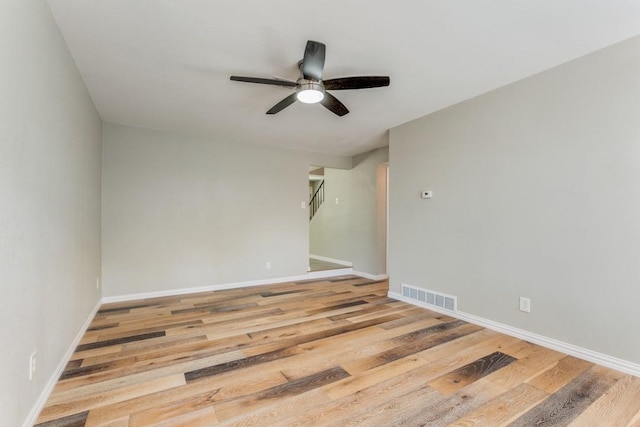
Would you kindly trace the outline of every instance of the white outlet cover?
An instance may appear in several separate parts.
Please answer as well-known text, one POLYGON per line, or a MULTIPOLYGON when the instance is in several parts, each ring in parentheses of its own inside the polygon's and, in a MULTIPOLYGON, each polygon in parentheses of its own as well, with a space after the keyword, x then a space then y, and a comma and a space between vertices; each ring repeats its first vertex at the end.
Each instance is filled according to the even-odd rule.
POLYGON ((521 297, 520 298, 520 307, 519 307, 521 311, 529 313, 531 309, 531 303, 529 298, 521 297))

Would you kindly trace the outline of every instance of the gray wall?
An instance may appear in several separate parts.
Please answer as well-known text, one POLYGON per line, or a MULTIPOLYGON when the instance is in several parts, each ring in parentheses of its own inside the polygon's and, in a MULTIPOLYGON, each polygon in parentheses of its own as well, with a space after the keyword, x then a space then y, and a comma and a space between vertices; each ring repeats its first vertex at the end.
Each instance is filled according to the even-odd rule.
POLYGON ((398 292, 401 282, 459 296, 460 310, 640 364, 640 341, 636 337, 640 279, 640 38, 635 38, 391 130, 390 139, 390 271, 392 290, 398 292), (518 296, 531 297, 532 311, 528 314, 518 311, 518 296), (433 200, 420 199, 419 191, 433 189, 433 200))
POLYGON ((105 296, 112 296, 190 288, 306 274, 308 263, 308 165, 318 163, 339 166, 351 165, 351 158, 322 156, 296 151, 208 140, 137 128, 105 124, 103 134, 103 277, 105 296), (272 269, 266 270, 266 262, 271 262, 272 269))
POLYGON ((29 412, 99 299, 96 280, 100 275, 100 152, 101 122, 72 59, 45 2, 37 0, 9 0, 0 3, 0 144, 0 376, 0 425, 19 426, 26 420, 29 412), (29 357, 34 350, 38 351, 37 370, 33 381, 28 380, 29 357))
POLYGON ((347 170, 340 170, 325 168, 325 201, 310 223, 310 254, 351 262, 354 270, 374 275, 386 273, 384 262, 384 234, 378 233, 379 225, 377 207, 377 166, 388 161, 388 146, 353 157, 353 169, 347 170))

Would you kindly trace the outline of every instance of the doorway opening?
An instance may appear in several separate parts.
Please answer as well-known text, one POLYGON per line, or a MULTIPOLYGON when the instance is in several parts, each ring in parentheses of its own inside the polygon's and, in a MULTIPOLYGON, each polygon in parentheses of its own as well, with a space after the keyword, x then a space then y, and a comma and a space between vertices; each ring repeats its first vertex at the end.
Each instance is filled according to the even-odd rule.
POLYGON ((337 269, 354 268, 360 273, 378 276, 387 274, 388 187, 388 162, 378 164, 371 162, 367 164, 360 164, 349 170, 313 166, 309 167, 309 272, 337 269))
POLYGON ((343 269, 352 267, 351 261, 345 259, 349 248, 345 248, 341 230, 346 227, 348 219, 344 206, 340 206, 340 197, 344 194, 346 181, 344 171, 322 167, 309 166, 309 272, 343 269))

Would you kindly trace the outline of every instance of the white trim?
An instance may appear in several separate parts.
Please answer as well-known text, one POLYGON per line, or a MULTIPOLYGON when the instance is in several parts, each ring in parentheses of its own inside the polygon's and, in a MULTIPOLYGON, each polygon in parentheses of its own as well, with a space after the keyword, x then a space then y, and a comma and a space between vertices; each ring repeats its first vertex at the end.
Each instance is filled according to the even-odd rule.
POLYGON ((34 425, 39 414, 44 407, 60 376, 63 372, 69 360, 73 354, 76 348, 98 311, 103 301, 99 300, 98 301, 81 328, 61 360, 58 366, 49 379, 32 408, 27 418, 23 424, 23 427, 29 427, 34 425))
POLYGON ((640 377, 640 364, 638 364, 601 353, 551 338, 507 325, 460 311, 453 311, 431 306, 415 300, 407 298, 393 291, 389 291, 387 295, 391 298, 447 315, 511 336, 518 338, 594 363, 620 371, 629 374, 640 377))
POLYGON ((353 273, 352 274, 364 277, 371 280, 383 280, 388 279, 388 275, 384 274, 378 275, 373 275, 366 273, 357 271, 353 271, 353 273))
POLYGON ((310 254, 308 258, 333 263, 337 264, 342 265, 349 267, 352 267, 352 262, 340 260, 322 256, 310 254))
POLYGON ((312 272, 304 275, 240 282, 181 289, 176 289, 161 291, 123 295, 117 296, 103 297, 102 302, 107 303, 123 302, 136 300, 179 295, 231 289, 236 289, 255 286, 307 280, 311 279, 329 277, 339 276, 347 274, 355 274, 352 268, 344 268, 340 269, 336 269, 312 272))
POLYGON ((386 199, 385 203, 386 207, 386 218, 385 241, 385 271, 388 276, 389 270, 389 220, 389 209, 390 211, 389 204, 389 165, 387 161, 385 169, 387 171, 385 172, 386 176, 386 199))

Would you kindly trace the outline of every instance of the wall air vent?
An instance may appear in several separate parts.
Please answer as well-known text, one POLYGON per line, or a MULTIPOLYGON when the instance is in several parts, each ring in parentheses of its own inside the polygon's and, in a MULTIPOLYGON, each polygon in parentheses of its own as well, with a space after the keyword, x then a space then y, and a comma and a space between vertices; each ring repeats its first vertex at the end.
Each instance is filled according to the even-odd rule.
POLYGON ((414 287, 410 285, 402 284, 402 296, 409 299, 414 300, 423 304, 419 304, 427 307, 431 306, 453 311, 457 311, 457 297, 450 295, 414 287))

